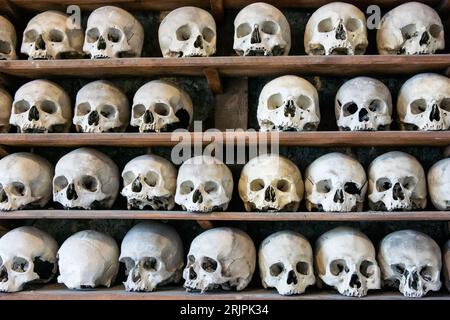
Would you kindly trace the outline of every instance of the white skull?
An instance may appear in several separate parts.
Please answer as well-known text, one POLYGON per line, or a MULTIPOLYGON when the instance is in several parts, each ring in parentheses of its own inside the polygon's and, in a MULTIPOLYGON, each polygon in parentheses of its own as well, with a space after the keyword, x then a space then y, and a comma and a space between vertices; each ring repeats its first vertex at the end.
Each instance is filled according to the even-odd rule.
POLYGON ((320 114, 318 94, 314 86, 304 79, 296 76, 289 75, 276 78, 265 85, 260 94, 257 112, 257 116, 261 131, 307 131, 316 130, 320 121, 320 114))
POLYGON ((300 203, 303 197, 304 187, 301 173, 297 166, 287 158, 274 154, 264 154, 250 160, 244 167, 241 174, 238 187, 240 196, 244 204, 247 211, 297 211, 300 203))
POLYGON ((111 83, 107 81, 95 81, 86 85, 78 91, 77 95, 73 122, 81 132, 124 132, 128 125, 130 117, 129 104, 127 98, 121 90, 116 87, 111 83))
POLYGON ((380 27, 377 32, 377 45, 379 54, 404 54, 408 55, 421 54, 432 54, 445 47, 444 30, 442 22, 435 10, 425 4, 417 2, 410 2, 398 6, 387 13, 381 20, 380 27))
POLYGON ((376 289, 380 289, 380 269, 376 260, 375 248, 369 238, 360 231, 346 227, 338 227, 327 232, 320 236, 316 243, 315 252, 315 263, 318 275, 324 283, 337 289, 339 293, 346 296, 361 297, 367 295, 368 290, 376 289))
POLYGON ((436 209, 441 210, 450 210, 450 157, 439 161, 433 165, 430 169, 428 173, 428 184, 430 197, 433 204, 436 209))
POLYGON ((122 243, 120 261, 125 264, 127 279, 124 284, 127 291, 152 291, 159 287, 173 282, 177 283, 180 281, 184 264, 183 259, 184 254, 182 241, 175 229, 167 225, 157 222, 144 222, 133 227, 125 236, 122 243))
POLYGON ((289 23, 283 13, 275 7, 267 3, 259 2, 248 5, 239 12, 234 21, 234 43, 233 47, 237 54, 243 56, 275 56, 288 55, 291 47, 291 35, 289 23))
POLYGON ((445 284, 448 291, 450 292, 450 239, 445 245, 444 247, 443 254, 444 265, 443 270, 445 280, 445 284))
POLYGON ((142 155, 128 162, 122 172, 123 184, 124 186, 121 192, 122 195, 127 198, 128 209, 138 209, 142 210, 147 207, 153 210, 172 210, 175 204, 174 199, 176 188, 177 170, 171 162, 161 157, 154 155, 142 155))
POLYGON ((440 273, 442 264, 441 259, 441 252, 439 247, 434 240, 425 234, 414 230, 404 230, 394 232, 388 235, 381 241, 378 259, 382 273, 382 277, 385 283, 390 286, 398 287, 400 292, 405 296, 410 297, 422 297, 429 291, 437 291, 441 288, 440 273))
POLYGON ((450 130, 450 79, 442 75, 430 73, 424 73, 415 76, 406 81, 400 90, 397 102, 397 111, 399 118, 399 123, 402 130, 450 130))
POLYGON ((353 158, 347 155, 339 153, 329 153, 315 160, 306 170, 305 176, 306 206, 309 211, 343 212, 358 211, 362 211, 367 187, 367 182, 365 170, 359 162, 353 158))
POLYGON ((256 250, 252 239, 244 232, 238 229, 232 228, 221 227, 208 230, 200 234, 192 241, 187 259, 187 265, 183 272, 184 286, 188 291, 195 290, 199 290, 202 292, 218 289, 240 291, 246 288, 252 278, 256 264, 256 250))
POLYGON ((306 53, 310 55, 360 55, 364 54, 368 45, 366 24, 366 20, 363 12, 353 5, 341 2, 333 2, 323 6, 313 13, 307 23, 305 28, 304 43, 306 53))
POLYGON ((63 283, 70 289, 88 289, 103 286, 109 287, 114 283, 119 267, 119 249, 114 239, 108 235, 92 230, 84 230, 76 233, 64 241, 58 252, 58 262, 60 274, 58 277, 58 283, 63 283))
POLYGON ((66 208, 98 209, 101 208, 111 208, 115 201, 119 190, 119 172, 117 167, 113 161, 104 154, 96 150, 88 148, 79 148, 67 154, 60 159, 56 165, 53 181, 53 201, 58 202, 66 208))
POLYGON ((308 286, 315 284, 315 279, 313 267, 313 252, 310 244, 307 239, 300 234, 292 231, 280 231, 269 236, 262 242, 259 251, 259 268, 263 286, 266 288, 271 287, 275 287, 280 295, 291 295, 304 293, 308 286))
POLYGON ((52 279, 57 270, 56 255, 58 248, 56 241, 48 234, 34 227, 24 226, 12 230, 5 234, 0 240, 0 292, 14 292, 21 291, 25 285, 36 283, 46 283, 52 279))
POLYGON ((87 22, 87 26, 83 50, 92 59, 119 58, 136 57, 140 57, 142 51, 144 39, 144 30, 139 21, 134 18, 130 13, 120 8, 112 6, 104 6, 93 11, 90 15, 87 22))
POLYGON ((51 183, 53 176, 54 170, 52 166, 48 161, 41 157, 30 153, 20 152, 6 156, 0 160, 0 211, 18 210, 29 208, 41 208, 45 206, 51 198, 51 183))
POLYGON ((13 60, 17 59, 16 53, 16 49, 17 39, 16 32, 14 27, 9 20, 2 16, 0 16, 0 60, 13 60))
POLYGON ((64 90, 58 85, 52 82, 45 80, 35 80, 25 84, 17 91, 15 95, 10 118, 10 124, 16 126, 19 132, 24 133, 50 133, 54 132, 58 133, 65 132, 69 132, 72 118, 72 110, 70 98, 64 90))
POLYGON ((163 57, 167 58, 172 57, 207 57, 213 55, 216 51, 216 24, 212 15, 208 12, 202 9, 194 7, 181 7, 172 11, 164 18, 159 27, 158 33, 159 43, 163 57))
POLYGON ((61 12, 53 11, 47 11, 37 15, 30 20, 23 34, 23 40, 21 48, 21 53, 28 55, 29 59, 38 60, 47 60, 70 58, 78 57, 82 55, 82 49, 84 38, 84 30, 80 29, 72 22, 72 18, 61 12))
POLYGON ((141 133, 148 132, 172 131, 178 128, 188 128, 193 119, 193 107, 192 102, 188 94, 176 85, 170 82, 159 80, 155 80, 147 83, 138 89, 134 97, 133 102, 131 121, 131 126, 138 127, 141 133))
POLYGON ((338 90, 335 100, 335 113, 339 129, 346 131, 373 130, 388 130, 392 121, 392 98, 389 90, 381 81, 367 77, 356 77, 344 83, 338 90))
POLYGON ((424 171, 420 163, 412 156, 404 152, 393 151, 384 154, 376 158, 371 164, 368 169, 369 181, 369 190, 368 192, 369 206, 371 210, 391 211, 402 210, 411 210, 424 209, 426 205, 427 199, 426 180, 424 171))
POLYGON ((10 126, 9 121, 11 112, 12 104, 12 98, 8 92, 2 88, 0 88, 0 133, 8 133, 10 129, 10 126))

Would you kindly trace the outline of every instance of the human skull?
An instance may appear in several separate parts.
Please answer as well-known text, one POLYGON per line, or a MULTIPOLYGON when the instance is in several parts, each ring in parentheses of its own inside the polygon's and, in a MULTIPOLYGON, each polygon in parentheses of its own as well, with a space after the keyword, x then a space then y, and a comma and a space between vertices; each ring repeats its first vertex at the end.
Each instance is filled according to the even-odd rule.
POLYGON ((306 170, 305 176, 306 206, 309 211, 343 212, 356 211, 362 211, 367 187, 367 182, 365 170, 359 162, 353 158, 347 155, 339 153, 329 153, 315 160, 306 170))
POLYGON ((217 289, 242 291, 246 287, 251 280, 256 264, 256 250, 252 239, 244 232, 238 229, 232 228, 221 227, 208 230, 200 234, 192 241, 187 259, 187 265, 183 272, 184 286, 188 291, 199 290, 203 293, 209 291, 217 289))
POLYGON ((247 211, 296 211, 303 197, 304 187, 301 173, 297 166, 287 158, 274 154, 264 154, 250 160, 244 167, 241 174, 238 187, 240 196, 243 201, 247 211))
POLYGON ((433 165, 430 169, 428 173, 428 184, 430 197, 433 204, 436 209, 441 210, 450 210, 450 157, 439 161, 433 165))
POLYGON ((127 291, 154 291, 156 288, 173 282, 178 283, 181 279, 184 262, 183 261, 183 244, 177 232, 171 227, 158 222, 144 222, 135 226, 126 234, 121 246, 121 251, 120 262, 125 263, 127 279, 124 284, 127 291))
POLYGON ((59 203, 67 209, 72 208, 92 209, 107 208, 111 208, 115 201, 119 190, 119 174, 118 169, 114 162, 104 154, 96 150, 88 148, 79 148, 65 155, 57 162, 55 170, 55 176, 53 179, 53 200, 59 203))
POLYGON ((61 12, 55 11, 46 11, 37 15, 30 20, 23 34, 23 40, 21 48, 21 53, 28 55, 30 60, 46 60, 75 58, 82 56, 82 49, 84 38, 84 30, 77 26, 72 22, 72 18, 61 12))
POLYGON ((339 293, 346 296, 361 297, 367 295, 368 290, 376 289, 380 289, 380 269, 376 260, 375 248, 369 238, 360 231, 347 227, 338 227, 327 232, 320 236, 316 243, 315 254, 315 263, 318 275, 324 283, 337 289, 339 293))
POLYGON ((387 13, 381 20, 380 27, 377 32, 377 45, 379 54, 404 54, 408 55, 421 54, 432 54, 445 47, 444 30, 442 22, 435 10, 425 4, 417 2, 409 2, 398 6, 387 13))
POLYGON ((237 54, 243 56, 275 56, 288 55, 291 47, 291 35, 289 23, 283 13, 275 7, 267 3, 259 2, 248 5, 239 12, 234 21, 234 43, 233 47, 237 54))
POLYGON ((73 122, 81 132, 124 132, 128 125, 130 117, 129 104, 127 98, 123 92, 108 81, 95 81, 86 85, 78 91, 77 95, 73 122))
POLYGON ((10 118, 10 124, 16 126, 19 133, 54 133, 69 132, 72 118, 72 110, 70 98, 64 90, 58 85, 52 82, 45 80, 35 80, 25 84, 17 91, 15 95, 10 118))
POLYGON ((257 112, 257 116, 261 131, 307 131, 316 130, 320 121, 320 114, 318 94, 314 86, 304 79, 296 76, 289 75, 276 78, 265 85, 260 94, 257 112))
POLYGON ((181 7, 172 11, 164 18, 159 27, 158 34, 160 48, 162 52, 163 57, 167 58, 174 57, 207 57, 213 55, 216 51, 216 24, 214 19, 210 13, 202 9, 194 7, 181 7))
POLYGON ((192 102, 188 94, 176 85, 170 82, 159 80, 155 80, 147 83, 138 89, 134 97, 133 102, 131 122, 131 126, 138 127, 141 133, 150 132, 172 131, 179 128, 188 128, 193 119, 193 107, 192 102))
POLYGON ((51 183, 53 176, 54 170, 50 163, 42 157, 30 153, 21 152, 8 155, 0 160, 0 211, 5 211, 35 208, 41 208, 45 206, 51 198, 51 183))
POLYGON ((0 133, 8 133, 10 129, 9 119, 10 117, 12 105, 12 98, 8 92, 2 88, 0 88, 0 133))
POLYGON ((375 130, 389 130, 392 119, 392 98, 389 89, 380 81, 373 78, 365 77, 356 77, 344 83, 338 90, 335 100, 335 113, 339 129, 346 131, 375 130))
POLYGON ((144 30, 139 21, 134 18, 130 13, 120 8, 112 6, 104 6, 93 11, 90 15, 87 22, 87 28, 83 47, 83 51, 93 59, 117 58, 140 57, 142 52, 144 37, 144 30))
POLYGON ((445 284, 448 291, 450 291, 450 239, 446 244, 444 248, 443 253, 444 266, 443 271, 445 280, 445 284))
POLYGON ((360 55, 364 54, 368 45, 366 24, 366 20, 363 12, 353 5, 341 2, 334 2, 325 5, 316 10, 309 19, 305 28, 304 43, 306 53, 310 55, 360 55))
POLYGON ((124 186, 121 193, 127 200, 129 209, 142 209, 149 207, 153 210, 172 210, 175 204, 174 199, 176 188, 177 170, 171 162, 161 157, 154 155, 143 155, 133 159, 127 163, 122 173, 123 183, 124 186))
POLYGON ((441 252, 439 247, 434 240, 425 234, 414 230, 400 230, 387 235, 381 242, 378 258, 382 274, 382 278, 387 285, 400 288, 398 289, 404 296, 411 297, 422 297, 429 291, 437 291, 441 288, 440 273, 442 264, 441 259, 441 252))
POLYGON ((9 20, 2 16, 0 16, 0 60, 13 60, 17 59, 16 53, 16 49, 17 39, 16 32, 14 27, 9 20))
POLYGON ((108 235, 92 230, 85 230, 74 234, 64 241, 58 252, 58 262, 60 273, 57 279, 59 283, 63 283, 70 289, 88 289, 103 286, 109 287, 114 283, 119 267, 119 249, 114 239, 108 235))
POLYGON ((369 180, 369 190, 368 192, 369 206, 371 210, 388 211, 425 209, 427 199, 426 180, 424 171, 420 163, 412 156, 406 153, 397 151, 392 151, 379 156, 371 163, 368 170, 369 180))
POLYGON ((424 73, 415 76, 406 81, 400 90, 397 102, 397 111, 399 118, 399 123, 402 130, 450 130, 450 79, 442 75, 430 73, 424 73))
POLYGON ((300 234, 292 231, 280 231, 269 236, 262 242, 259 251, 259 268, 263 286, 266 288, 271 287, 275 287, 280 295, 291 295, 304 293, 307 287, 315 283, 315 279, 313 267, 313 252, 310 244, 307 239, 300 234))

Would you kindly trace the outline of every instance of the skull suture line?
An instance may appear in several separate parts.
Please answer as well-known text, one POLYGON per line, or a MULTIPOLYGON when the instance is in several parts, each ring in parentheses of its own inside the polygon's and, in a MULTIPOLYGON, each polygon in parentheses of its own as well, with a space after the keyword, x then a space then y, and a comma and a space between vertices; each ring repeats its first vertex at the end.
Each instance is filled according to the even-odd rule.
POLYGON ((16 49, 17 39, 16 32, 14 27, 9 20, 2 16, 0 16, 0 60, 13 60, 17 59, 16 53, 16 49))
POLYGON ((433 204, 436 209, 441 210, 450 210, 450 157, 439 161, 433 165, 430 169, 428 173, 428 184, 430 197, 433 204))
POLYGON ((12 98, 8 92, 2 88, 0 86, 0 133, 8 133, 10 129, 10 126, 9 121, 11 113, 12 105, 12 98))

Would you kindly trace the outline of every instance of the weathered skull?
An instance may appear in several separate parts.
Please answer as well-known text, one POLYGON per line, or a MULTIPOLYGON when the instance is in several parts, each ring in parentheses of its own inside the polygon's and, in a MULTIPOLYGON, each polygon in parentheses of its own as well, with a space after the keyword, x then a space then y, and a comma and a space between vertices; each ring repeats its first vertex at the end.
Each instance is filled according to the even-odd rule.
POLYGON ((220 210, 225 212, 231 199, 233 191, 233 178, 230 169, 221 161, 215 158, 207 156, 196 156, 185 161, 179 169, 177 180, 177 186, 175 198, 175 202, 183 207, 183 209, 192 212, 199 212, 203 213, 220 210))
POLYGON ((128 205, 128 209, 143 209, 148 207, 154 210, 172 210, 175 204, 174 199, 176 188, 177 170, 171 162, 161 157, 154 155, 143 155, 133 159, 127 163, 122 173, 123 183, 124 186, 121 192, 122 195, 127 198, 128 205))
POLYGON ((216 24, 212 15, 208 12, 202 9, 194 7, 181 7, 170 12, 163 20, 160 25, 158 32, 159 43, 163 57, 207 57, 213 55, 216 51, 216 24))
POLYGON ((120 8, 112 6, 105 6, 97 9, 92 12, 88 19, 83 51, 93 59, 117 58, 136 57, 140 57, 142 52, 144 37, 144 30, 139 21, 134 18, 130 13, 120 8))
POLYGON ((239 12, 234 21, 234 43, 233 47, 237 54, 243 56, 275 56, 288 55, 291 47, 291 35, 289 23, 283 13, 275 7, 267 3, 259 2, 248 5, 239 12))
POLYGON ((313 252, 310 244, 307 239, 300 234, 292 231, 280 231, 269 236, 262 242, 259 251, 259 268, 263 286, 266 288, 271 287, 275 287, 279 294, 286 295, 300 294, 305 292, 306 288, 315 283, 315 279, 313 267, 313 252))
POLYGON ((70 289, 88 289, 100 286, 104 286, 108 287, 114 283, 119 267, 119 249, 114 239, 108 235, 92 230, 84 230, 76 233, 65 240, 58 252, 58 262, 60 274, 58 277, 58 283, 63 283, 70 289))
POLYGON ((405 296, 410 297, 423 297, 429 290, 437 291, 441 288, 440 273, 442 264, 441 259, 441 252, 439 247, 434 240, 425 234, 414 230, 404 230, 391 233, 384 238, 381 243, 378 258, 384 282, 389 286, 398 287, 400 292, 405 296))
POLYGON ((10 126, 9 121, 11 112, 12 104, 12 98, 8 92, 2 88, 0 88, 0 133, 8 133, 10 129, 10 126))
POLYGON ((433 54, 436 50, 444 49, 445 45, 443 24, 439 16, 434 9, 422 3, 416 2, 410 2, 398 6, 387 13, 381 20, 380 27, 377 32, 377 45, 379 54, 404 54, 408 55, 419 54, 433 54))
POLYGON ((35 80, 25 84, 16 92, 12 108, 10 119, 10 124, 17 127, 18 132, 25 133, 54 133, 69 132, 72 118, 72 110, 70 98, 64 90, 58 85, 52 82, 45 80, 35 80))
POLYGON ((73 121, 79 131, 84 132, 124 132, 128 125, 130 117, 129 104, 127 98, 123 92, 108 81, 95 81, 86 85, 78 91, 76 99, 75 113, 73 121))
POLYGON ((200 234, 192 241, 187 259, 187 265, 183 272, 184 286, 188 291, 195 290, 199 290, 203 292, 217 289, 242 291, 251 280, 256 264, 256 250, 252 239, 244 232, 238 229, 232 228, 221 227, 208 230, 200 234))
POLYGON ((56 165, 53 181, 53 200, 59 203, 68 209, 71 208, 96 209, 103 208, 111 208, 115 201, 119 190, 119 174, 118 169, 114 162, 104 154, 96 150, 88 148, 79 148, 67 154, 60 159, 56 165))
POLYGON ((133 102, 131 122, 131 126, 138 127, 141 133, 148 132, 172 131, 178 128, 188 128, 193 118, 193 107, 192 102, 188 94, 176 85, 170 82, 159 80, 155 80, 149 82, 141 87, 135 94, 133 102))
POLYGON ((304 187, 301 173, 297 166, 287 158, 274 154, 264 154, 250 160, 244 167, 242 171, 238 186, 240 196, 243 201, 247 211, 296 211, 303 197, 304 187))
POLYGON ((316 130, 320 121, 320 114, 318 94, 314 86, 304 79, 296 76, 289 75, 276 78, 265 85, 260 94, 257 112, 257 116, 261 131, 305 131, 316 130))
POLYGON ((441 210, 450 210, 450 157, 439 161, 433 165, 430 169, 428 173, 428 184, 430 197, 433 204, 436 209, 441 210))
POLYGON ((0 160, 0 211, 17 210, 31 208, 41 208, 45 206, 51 198, 51 183, 53 176, 54 170, 50 163, 42 157, 30 153, 20 152, 6 156, 0 160))
POLYGON ((400 90, 397 102, 397 112, 401 129, 406 130, 446 130, 450 129, 450 79, 442 75, 430 73, 424 73, 415 76, 406 81, 400 90))
POLYGON ((9 20, 2 16, 0 16, 0 60, 12 60, 17 59, 16 53, 16 49, 17 39, 16 32, 14 27, 9 20))
POLYGON ((353 5, 341 2, 333 2, 323 6, 314 12, 308 21, 305 29, 304 44, 306 53, 310 55, 360 55, 364 54, 368 44, 365 14, 353 5))
POLYGON ((443 270, 445 280, 445 284, 448 291, 450 291, 450 240, 449 240, 444 247, 443 254, 444 265, 443 270))
POLYGON ((338 90, 335 100, 335 113, 339 129, 346 131, 373 130, 389 130, 392 119, 392 98, 389 90, 381 81, 367 77, 356 77, 344 83, 338 90))
POLYGON ((324 283, 337 289, 339 293, 346 296, 361 297, 367 295, 368 290, 375 289, 380 289, 380 269, 377 263, 375 253, 375 249, 369 238, 360 231, 346 227, 338 227, 327 232, 320 236, 316 243, 315 254, 315 263, 318 275, 324 283))
POLYGON ((125 263, 127 279, 124 284, 127 291, 152 291, 159 287, 173 282, 177 283, 181 280, 183 265, 183 244, 177 232, 171 227, 158 222, 144 222, 133 227, 126 235, 122 242, 120 262, 125 263))
POLYGON ((14 292, 21 291, 25 285, 36 283, 46 283, 52 279, 57 270, 56 255, 58 248, 56 241, 48 234, 34 227, 24 226, 12 230, 5 234, 0 240, 0 292, 14 292))
POLYGON ((367 187, 367 182, 365 170, 359 162, 351 157, 340 153, 329 153, 315 160, 306 170, 305 176, 306 206, 309 211, 345 212, 354 211, 362 211, 367 187))
POLYGON ((384 154, 376 158, 371 164, 368 169, 369 181, 369 188, 368 195, 370 210, 388 211, 424 209, 426 205, 427 199, 426 180, 424 171, 420 163, 412 156, 404 152, 392 151, 384 154))
POLYGON ((82 49, 84 38, 84 30, 78 27, 72 22, 72 18, 61 12, 53 11, 47 11, 37 15, 30 20, 23 34, 23 40, 21 48, 21 53, 28 55, 29 59, 38 60, 48 60, 80 57, 82 54, 82 49))

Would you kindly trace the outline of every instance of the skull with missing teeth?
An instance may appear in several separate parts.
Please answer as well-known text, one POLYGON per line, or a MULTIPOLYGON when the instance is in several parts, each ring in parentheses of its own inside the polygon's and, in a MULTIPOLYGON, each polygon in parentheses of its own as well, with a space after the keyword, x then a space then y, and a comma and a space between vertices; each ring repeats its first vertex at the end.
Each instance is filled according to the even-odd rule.
POLYGON ((11 22, 4 17, 0 15, 0 60, 13 60, 17 59, 16 50, 17 38, 15 29, 11 22))
POLYGON ((288 55, 291 47, 291 36, 289 23, 281 11, 271 5, 266 3, 258 2, 249 5, 242 9, 236 17, 234 23, 235 32, 234 35, 234 43, 233 48, 240 56, 275 56, 288 55))
POLYGON ((0 86, 0 133, 8 133, 10 129, 10 126, 9 121, 11 113, 12 105, 12 98, 8 92, 2 88, 0 86))
POLYGON ((431 200, 435 208, 439 210, 450 210, 450 157, 439 161, 433 165, 430 169, 428 173, 428 180, 429 192, 431 200))
POLYGON ((261 131, 307 131, 316 130, 320 121, 320 114, 318 93, 314 86, 304 79, 296 76, 283 76, 273 80, 266 84, 260 94, 257 112, 257 116, 261 131))

